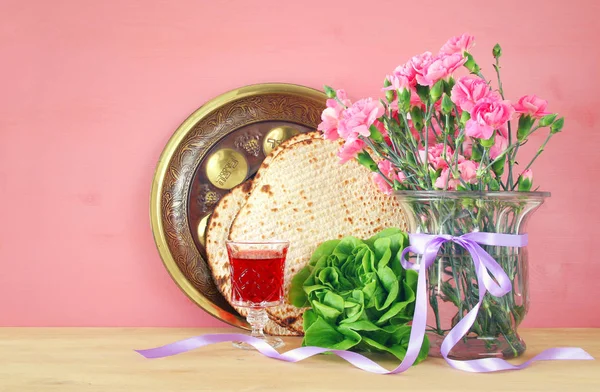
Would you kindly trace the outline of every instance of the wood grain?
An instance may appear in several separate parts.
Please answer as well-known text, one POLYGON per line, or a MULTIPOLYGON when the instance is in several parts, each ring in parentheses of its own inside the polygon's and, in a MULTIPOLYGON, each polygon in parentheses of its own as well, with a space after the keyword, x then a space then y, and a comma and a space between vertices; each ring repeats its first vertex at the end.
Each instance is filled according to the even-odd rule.
MULTIPOLYGON (((135 353, 133 349, 150 348, 195 335, 213 332, 237 332, 235 329, 79 328, 1 328, 0 333, 0 392, 78 391, 146 391, 316 391, 487 391, 600 391, 600 361, 560 361, 538 362, 526 370, 491 374, 471 374, 452 369, 440 359, 431 358, 403 374, 387 376, 369 374, 353 367, 337 357, 324 355, 296 364, 282 362, 266 358, 255 352, 235 349, 227 342, 168 358, 148 360, 135 353)), ((529 348, 523 357, 512 362, 519 363, 547 348, 561 346, 580 346, 596 358, 600 357, 600 329, 538 329, 522 331, 529 348)), ((287 337, 285 351, 299 346, 301 338, 287 337)), ((382 357, 374 358, 389 369, 398 363, 382 357)))

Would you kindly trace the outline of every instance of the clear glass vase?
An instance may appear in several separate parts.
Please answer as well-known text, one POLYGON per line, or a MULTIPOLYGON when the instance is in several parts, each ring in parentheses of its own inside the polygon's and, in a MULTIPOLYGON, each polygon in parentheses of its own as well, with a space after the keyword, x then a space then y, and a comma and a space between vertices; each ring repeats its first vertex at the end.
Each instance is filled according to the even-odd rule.
MULTIPOLYGON (((410 233, 439 234, 458 236, 475 231, 509 234, 525 234, 528 219, 550 194, 542 192, 468 192, 434 191, 398 191, 394 194, 404 205, 409 217, 410 233)), ((487 293, 474 323, 469 332, 449 353, 449 357, 455 359, 474 359, 490 357, 511 358, 521 355, 526 349, 525 343, 516 330, 529 310, 528 265, 527 248, 491 246, 483 245, 484 249, 500 264, 510 279, 513 290, 500 298, 487 293)), ((455 243, 447 242, 441 248, 435 262, 428 270, 427 277, 429 304, 427 331, 430 342, 430 356, 440 356, 440 347, 445 336, 478 302, 479 298, 476 271, 470 255, 465 249, 455 243)), ((419 263, 421 256, 414 256, 412 261, 419 263)))

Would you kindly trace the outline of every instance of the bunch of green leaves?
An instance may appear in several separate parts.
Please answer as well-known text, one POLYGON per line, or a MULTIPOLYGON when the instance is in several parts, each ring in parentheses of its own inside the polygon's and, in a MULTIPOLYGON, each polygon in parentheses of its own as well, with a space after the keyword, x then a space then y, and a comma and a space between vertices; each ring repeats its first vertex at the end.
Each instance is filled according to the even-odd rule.
MULTIPOLYGON (((408 245, 408 236, 399 229, 391 228, 382 231, 365 241, 352 237, 324 242, 316 250, 307 265, 293 278, 289 296, 292 304, 297 307, 310 307, 304 314, 304 346, 316 346, 337 349, 370 352, 388 352, 400 359, 404 358, 408 345, 415 306, 417 274, 414 270, 404 270, 400 262, 401 251, 408 245)), ((426 358, 429 348, 429 342, 425 337, 420 353, 415 363, 419 363, 426 358)))

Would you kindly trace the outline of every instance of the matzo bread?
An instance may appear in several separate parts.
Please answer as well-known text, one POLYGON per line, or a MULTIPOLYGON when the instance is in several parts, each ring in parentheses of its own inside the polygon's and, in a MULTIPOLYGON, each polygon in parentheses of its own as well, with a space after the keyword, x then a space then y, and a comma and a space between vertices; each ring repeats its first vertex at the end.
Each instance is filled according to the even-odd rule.
MULTIPOLYGON (((352 161, 340 166, 336 153, 341 144, 318 138, 296 143, 288 147, 273 158, 267 167, 260 170, 260 184, 256 184, 231 226, 230 240, 259 240, 276 239, 289 240, 291 244, 287 257, 285 275, 285 293, 289 292, 291 278, 307 263, 315 249, 324 241, 351 235, 360 238, 368 238, 386 227, 396 227, 407 230, 406 218, 400 203, 395 197, 383 195, 372 182, 369 170, 352 161)), ((294 308, 287 300, 284 305, 267 309, 272 319, 291 330, 302 331, 302 316, 304 309, 294 308)))
MULTIPOLYGON (((254 181, 248 181, 236 187, 221 199, 213 211, 207 226, 206 248, 207 262, 212 272, 213 278, 219 290, 226 300, 231 303, 231 289, 229 263, 225 242, 228 237, 231 224, 244 203, 254 184, 260 183, 259 174, 254 181)), ((261 168, 268 167, 270 161, 287 146, 300 141, 319 136, 317 132, 311 132, 297 135, 283 143, 270 153, 262 163, 261 168)), ((290 331, 270 320, 265 328, 266 332, 272 335, 298 335, 298 331, 290 331)), ((248 311, 244 308, 234 307, 242 316, 246 316, 248 311)))

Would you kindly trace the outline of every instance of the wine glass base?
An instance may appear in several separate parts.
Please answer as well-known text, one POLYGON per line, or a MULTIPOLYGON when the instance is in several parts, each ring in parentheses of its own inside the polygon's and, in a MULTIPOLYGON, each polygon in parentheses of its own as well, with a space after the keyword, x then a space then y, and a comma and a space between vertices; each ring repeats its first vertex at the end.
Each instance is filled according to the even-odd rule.
MULTIPOLYGON (((286 344, 280 338, 276 337, 268 336, 263 337, 265 338, 259 338, 264 341, 272 347, 274 348, 278 348, 283 346, 286 344)), ((246 350, 257 350, 252 346, 244 342, 233 342, 232 344, 234 347, 246 350)))

